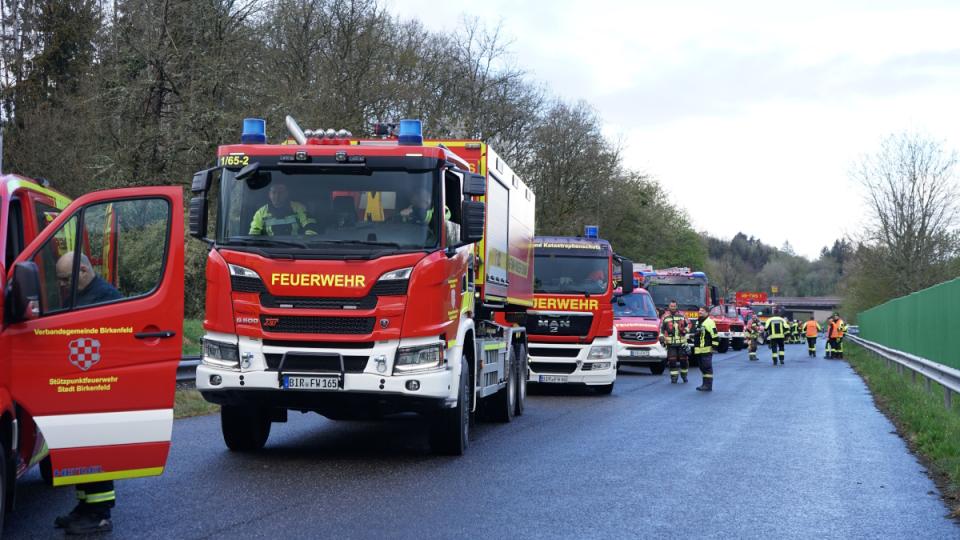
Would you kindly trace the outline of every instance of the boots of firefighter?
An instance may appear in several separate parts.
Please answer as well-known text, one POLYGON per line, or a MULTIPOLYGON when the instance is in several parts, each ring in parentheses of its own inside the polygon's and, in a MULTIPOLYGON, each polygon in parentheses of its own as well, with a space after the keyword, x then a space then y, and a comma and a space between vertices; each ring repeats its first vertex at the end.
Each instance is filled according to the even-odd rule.
POLYGON ((689 382, 688 381, 688 370, 686 369, 681 369, 680 373, 682 381, 685 383, 689 382))
POLYGON ((778 361, 778 356, 776 350, 773 350, 772 355, 772 361, 774 366, 776 366, 778 361))
POLYGON ((755 351, 750 351, 749 354, 749 360, 752 361, 756 361, 757 359, 757 355, 755 351))
POLYGON ((784 365, 785 353, 782 349, 780 352, 779 350, 779 361, 780 365, 784 365))
POLYGON ((695 390, 708 392, 712 391, 713 377, 713 373, 709 374, 703 374, 703 381, 701 385, 696 388, 695 390))

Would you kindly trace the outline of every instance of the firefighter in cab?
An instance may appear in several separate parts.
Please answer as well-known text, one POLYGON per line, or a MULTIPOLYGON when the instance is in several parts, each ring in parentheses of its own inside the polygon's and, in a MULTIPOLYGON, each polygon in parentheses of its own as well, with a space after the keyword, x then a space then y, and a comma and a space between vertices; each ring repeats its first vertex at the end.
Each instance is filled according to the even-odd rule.
POLYGON ((702 375, 702 384, 695 390, 708 392, 712 391, 714 375, 712 363, 713 352, 720 344, 715 322, 710 318, 706 307, 700 307, 693 340, 693 351, 695 358, 699 363, 699 368, 702 375))
POLYGON ((301 203, 290 200, 288 184, 281 182, 271 182, 268 193, 269 202, 257 210, 252 219, 249 230, 249 235, 286 236, 317 235, 316 221, 308 217, 305 206, 301 203))
POLYGON ((667 356, 670 373, 671 383, 677 383, 680 376, 685 384, 688 380, 689 360, 686 353, 686 336, 688 325, 687 319, 678 309, 676 300, 670 302, 660 325, 660 336, 661 344, 667 348, 667 356))
POLYGON ((816 343, 818 335, 822 329, 820 324, 816 321, 814 316, 812 314, 809 320, 805 323, 803 327, 807 342, 808 348, 808 357, 816 357, 816 343))
POLYGON ((779 315, 777 311, 766 321, 765 326, 771 350, 773 365, 776 366, 779 360, 780 365, 784 365, 785 353, 785 341, 788 331, 789 324, 786 319, 779 315))

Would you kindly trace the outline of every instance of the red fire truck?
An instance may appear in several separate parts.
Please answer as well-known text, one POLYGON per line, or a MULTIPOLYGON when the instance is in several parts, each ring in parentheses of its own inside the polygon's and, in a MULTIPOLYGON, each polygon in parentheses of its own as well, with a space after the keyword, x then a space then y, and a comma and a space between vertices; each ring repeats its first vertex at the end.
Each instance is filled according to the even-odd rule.
POLYGON ((710 286, 706 274, 702 272, 692 272, 689 268, 683 267, 668 268, 644 273, 643 285, 650 293, 658 310, 663 311, 671 301, 676 301, 680 310, 690 319, 696 319, 699 307, 709 307, 720 304, 716 287, 710 286))
MULTIPOLYGON (((615 286, 612 277, 618 266, 625 276, 633 275, 632 262, 615 255, 608 241, 597 238, 590 230, 587 237, 536 237, 534 244, 535 263, 534 308, 528 314, 527 323, 530 345, 530 360, 529 381, 536 383, 579 383, 594 387, 601 395, 612 392, 616 376, 616 338, 611 300, 615 286)), ((624 280, 621 293, 628 296, 633 290, 633 280, 624 280)))
POLYGON ((220 146, 217 167, 195 174, 191 207, 191 235, 209 238, 205 330, 202 365, 197 370, 196 386, 207 400, 222 405, 221 426, 225 444, 234 451, 257 449, 265 445, 272 423, 285 421, 289 410, 318 413, 334 419, 364 419, 400 412, 417 412, 429 418, 431 447, 438 453, 460 455, 467 446, 471 415, 481 407, 500 422, 523 412, 526 389, 526 310, 533 302, 534 195, 492 148, 480 141, 423 141, 419 121, 400 121, 399 135, 373 140, 353 140, 345 131, 303 131, 289 116, 286 123, 294 144, 267 144, 263 120, 247 119, 241 144, 220 146), (217 219, 208 232, 208 195, 213 193, 217 219))
POLYGON ((15 175, 0 176, 0 249, 4 254, 0 275, 4 293, 0 344, 3 372, 0 384, 0 508, 10 508, 16 479, 38 462, 45 479, 56 486, 162 474, 172 433, 176 367, 180 359, 183 304, 183 206, 181 189, 174 187, 121 189, 87 194, 74 202, 34 180, 15 175))

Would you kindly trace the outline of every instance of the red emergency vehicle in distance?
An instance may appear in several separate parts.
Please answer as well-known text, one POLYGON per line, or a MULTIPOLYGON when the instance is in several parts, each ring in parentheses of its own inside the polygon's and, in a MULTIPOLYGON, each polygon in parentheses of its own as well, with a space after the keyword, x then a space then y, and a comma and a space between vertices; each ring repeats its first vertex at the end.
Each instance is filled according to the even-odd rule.
POLYGON ((618 365, 648 367, 654 375, 661 375, 666 367, 666 349, 659 343, 660 321, 656 308, 649 293, 643 289, 636 289, 630 294, 623 294, 621 288, 615 291, 613 303, 614 322, 617 332, 617 353, 618 365))
POLYGON ((0 251, 5 255, 0 266, 3 320, 0 329, 0 357, 5 375, 0 383, 0 508, 10 506, 15 479, 40 462, 42 477, 57 486, 162 474, 172 433, 176 366, 180 362, 183 313, 183 209, 181 188, 173 187, 120 189, 89 194, 74 201, 24 176, 0 175, 0 251), (92 272, 116 293, 92 303, 85 293, 92 272), (144 264, 157 270, 143 273, 144 264), (79 251, 83 256, 64 256, 79 251))
POLYGON ((710 286, 707 276, 704 272, 693 272, 687 267, 677 267, 667 269, 644 272, 643 286, 651 295, 658 310, 662 313, 671 301, 676 301, 679 308, 689 320, 697 319, 697 310, 701 307, 709 307, 720 304, 716 287, 710 286))
MULTIPOLYGON (((545 236, 536 238, 534 244, 535 264, 534 305, 527 318, 530 347, 529 381, 536 383, 570 383, 585 384, 604 394, 612 392, 616 376, 616 341, 611 300, 613 293, 615 264, 622 269, 622 275, 633 275, 632 262, 615 255, 608 241, 597 238, 594 230, 588 230, 589 237, 567 237, 545 236)), ((632 282, 623 284, 624 294, 630 294, 633 289, 632 282)))
POLYGON ((525 312, 532 304, 534 195, 494 150, 481 141, 423 140, 419 121, 400 121, 399 133, 373 140, 359 140, 333 130, 304 132, 289 116, 286 123, 294 144, 267 144, 263 120, 246 119, 242 143, 218 148, 218 167, 195 174, 191 207, 191 235, 207 236, 207 192, 219 192, 208 263, 203 364, 197 369, 197 387, 207 400, 221 404, 221 430, 226 445, 233 450, 253 450, 265 445, 272 423, 285 421, 288 410, 316 412, 337 419, 374 418, 397 412, 416 412, 429 418, 431 447, 438 453, 462 454, 466 448, 471 415, 482 405, 495 418, 506 422, 524 409, 526 354, 525 312))
POLYGON ((737 352, 745 347, 745 334, 744 330, 745 324, 744 320, 740 315, 736 306, 732 305, 721 304, 710 307, 709 314, 710 318, 715 322, 719 340, 717 351, 720 353, 724 353, 731 348, 737 352))

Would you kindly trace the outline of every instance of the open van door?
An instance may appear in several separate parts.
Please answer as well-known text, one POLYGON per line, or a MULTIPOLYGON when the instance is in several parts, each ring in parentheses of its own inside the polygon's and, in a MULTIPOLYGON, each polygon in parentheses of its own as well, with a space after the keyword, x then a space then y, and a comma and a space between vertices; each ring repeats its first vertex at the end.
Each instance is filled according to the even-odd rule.
POLYGON ((85 195, 72 203, 24 249, 8 272, 4 301, 4 328, 0 336, 0 352, 8 358, 11 394, 23 415, 33 419, 50 451, 54 486, 161 474, 166 462, 172 431, 176 369, 181 356, 184 280, 183 191, 175 186, 111 190, 85 195))

